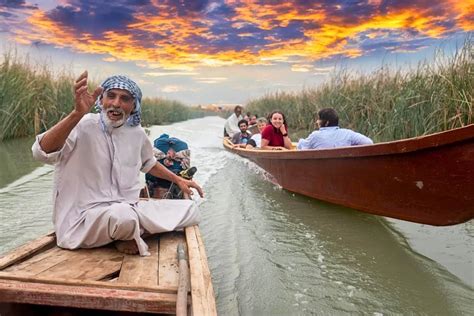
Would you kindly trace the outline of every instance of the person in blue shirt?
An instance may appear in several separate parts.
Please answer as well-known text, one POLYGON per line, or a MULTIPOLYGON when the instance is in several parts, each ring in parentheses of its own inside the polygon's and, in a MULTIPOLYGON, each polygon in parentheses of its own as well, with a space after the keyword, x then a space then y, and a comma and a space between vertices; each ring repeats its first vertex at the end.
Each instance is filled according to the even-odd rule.
POLYGON ((234 134, 231 140, 234 145, 234 147, 240 147, 245 148, 248 141, 252 135, 247 129, 248 129, 248 121, 244 119, 243 119, 238 122, 238 127, 239 125, 240 132, 234 134))
POLYGON ((366 136, 348 129, 341 128, 338 126, 339 120, 337 112, 332 108, 324 108, 318 112, 317 117, 316 124, 319 128, 319 130, 314 131, 305 139, 299 139, 297 146, 297 150, 320 149, 352 146, 357 145, 364 145, 373 144, 372 140, 366 136))

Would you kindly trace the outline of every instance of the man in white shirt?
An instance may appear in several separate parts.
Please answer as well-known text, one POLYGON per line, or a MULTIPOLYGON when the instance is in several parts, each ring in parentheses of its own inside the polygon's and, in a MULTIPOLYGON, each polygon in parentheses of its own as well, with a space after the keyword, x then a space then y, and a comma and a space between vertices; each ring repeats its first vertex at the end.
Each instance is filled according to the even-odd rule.
POLYGON ((326 108, 319 111, 316 123, 320 130, 312 132, 306 139, 300 139, 297 145, 297 150, 318 149, 331 148, 373 144, 373 141, 369 138, 361 134, 348 129, 339 128, 338 124, 339 120, 337 113, 333 108, 326 108))
POLYGON ((232 138, 236 133, 240 132, 239 125, 238 127, 238 122, 243 119, 242 112, 242 106, 238 105, 234 108, 234 113, 228 118, 225 124, 225 127, 224 136, 228 136, 232 138))
POLYGON ((195 188, 202 197, 202 190, 196 183, 179 177, 157 162, 153 154, 153 147, 140 124, 141 117, 140 105, 142 94, 136 83, 124 76, 114 76, 107 79, 91 94, 87 90, 87 72, 84 72, 75 83, 75 107, 71 113, 46 132, 37 136, 32 149, 34 158, 43 162, 55 165, 54 188, 53 194, 54 202, 53 218, 58 246, 69 249, 97 247, 116 241, 117 250, 130 254, 148 255, 148 247, 141 237, 143 233, 153 234, 197 224, 200 219, 199 210, 192 200, 157 200, 139 201, 139 193, 141 188, 139 176, 141 171, 176 183, 185 194, 192 194, 191 188, 195 188), (89 113, 94 103, 100 112, 96 114, 89 113))

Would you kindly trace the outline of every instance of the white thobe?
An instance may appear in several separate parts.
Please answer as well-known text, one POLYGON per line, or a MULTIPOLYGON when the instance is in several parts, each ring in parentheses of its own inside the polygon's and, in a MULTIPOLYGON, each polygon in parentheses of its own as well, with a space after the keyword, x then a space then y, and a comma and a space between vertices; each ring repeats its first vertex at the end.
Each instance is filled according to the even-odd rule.
POLYGON ((257 146, 255 147, 260 148, 261 146, 261 140, 262 138, 261 133, 257 133, 257 134, 252 135, 251 139, 254 140, 257 146))
POLYGON ((233 113, 226 121, 225 126, 225 130, 230 137, 233 137, 233 135, 241 131, 238 125, 238 122, 243 119, 243 116, 241 115, 237 117, 235 113, 233 113))
POLYGON ((48 154, 44 152, 39 144, 44 134, 38 135, 32 149, 33 155, 37 160, 55 165, 53 200, 53 220, 56 232, 57 242, 60 247, 69 249, 98 247, 116 240, 135 240, 138 246, 140 255, 148 255, 148 247, 140 236, 143 232, 159 233, 197 224, 200 219, 199 211, 192 200, 159 200, 139 201, 140 183, 140 171, 147 172, 157 163, 154 157, 152 145, 142 127, 124 125, 106 132, 102 130, 99 114, 86 114, 71 132, 64 145, 59 151, 48 154))

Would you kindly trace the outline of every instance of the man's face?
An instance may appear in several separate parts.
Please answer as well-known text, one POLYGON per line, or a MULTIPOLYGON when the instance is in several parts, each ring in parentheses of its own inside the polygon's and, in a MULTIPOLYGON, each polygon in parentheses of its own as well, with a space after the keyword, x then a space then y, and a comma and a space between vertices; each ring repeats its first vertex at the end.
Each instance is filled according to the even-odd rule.
POLYGON ((316 119, 315 123, 315 127, 319 129, 320 127, 321 129, 321 122, 322 122, 319 118, 317 119, 316 119))
POLYGON ((128 118, 130 114, 134 107, 134 99, 128 91, 120 89, 112 89, 104 92, 102 99, 102 103, 103 109, 107 123, 115 127, 121 126, 128 118))
POLYGON ((240 116, 242 112, 242 108, 238 107, 237 107, 234 112, 235 112, 236 116, 239 117, 240 116))
POLYGON ((243 133, 245 133, 247 130, 247 126, 248 128, 247 124, 243 123, 242 122, 239 126, 240 131, 243 133))

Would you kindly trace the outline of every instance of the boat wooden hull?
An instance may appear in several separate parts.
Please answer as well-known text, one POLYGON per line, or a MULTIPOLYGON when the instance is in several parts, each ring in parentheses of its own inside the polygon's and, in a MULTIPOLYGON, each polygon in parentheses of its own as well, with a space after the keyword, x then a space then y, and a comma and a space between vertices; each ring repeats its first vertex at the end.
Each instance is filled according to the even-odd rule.
POLYGON ((465 222, 474 217, 474 124, 466 127, 416 138, 372 145, 319 150, 295 151, 248 150, 233 148, 228 139, 224 140, 224 147, 228 150, 253 161, 268 172, 277 184, 290 191, 373 214, 419 223, 440 226, 452 225, 465 222))
POLYGON ((82 309, 88 316, 91 310, 122 312, 172 314, 176 313, 179 275, 177 253, 177 245, 182 242, 188 254, 190 287, 188 294, 188 311, 194 315, 216 315, 215 299, 204 247, 198 226, 191 226, 180 232, 173 232, 154 235, 145 240, 150 248, 151 256, 145 257, 120 253, 112 245, 91 249, 65 250, 57 247, 54 234, 49 234, 27 244, 0 258, 0 315, 16 315, 32 314, 39 309, 43 315, 47 313, 45 308, 50 307, 55 315, 62 314, 71 315, 71 311, 63 312, 70 308, 76 316, 82 309), (59 314, 54 308, 59 308, 59 314))

